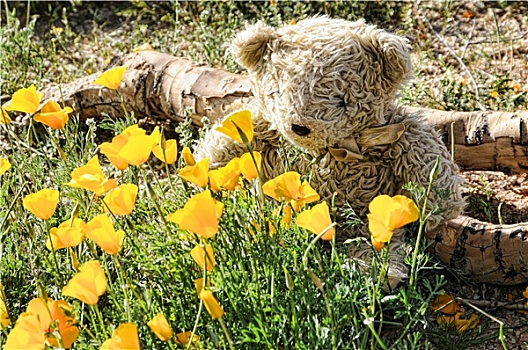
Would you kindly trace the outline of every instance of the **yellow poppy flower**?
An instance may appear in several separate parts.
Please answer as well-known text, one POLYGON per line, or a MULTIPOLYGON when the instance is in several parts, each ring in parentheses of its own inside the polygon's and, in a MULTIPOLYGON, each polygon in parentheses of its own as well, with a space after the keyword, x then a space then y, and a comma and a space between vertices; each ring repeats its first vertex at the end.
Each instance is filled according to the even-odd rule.
POLYGON ((234 191, 237 187, 239 183, 240 172, 239 171, 239 158, 234 158, 225 166, 218 169, 213 170, 209 171, 209 177, 211 189, 217 193, 223 189, 231 191, 234 191))
POLYGON ((127 215, 131 213, 134 208, 137 197, 138 191, 138 186, 134 184, 124 184, 107 193, 103 200, 103 210, 106 212, 111 211, 115 215, 127 215))
POLYGON ((209 159, 205 158, 200 161, 194 165, 190 166, 189 165, 181 169, 178 173, 180 177, 189 182, 193 183, 198 186, 203 187, 207 186, 208 182, 208 175, 209 159))
POLYGON ((189 147, 184 147, 182 151, 182 156, 184 160, 184 163, 188 166, 193 166, 197 163, 196 162, 192 153, 189 147))
POLYGON ((118 253, 122 249, 125 233, 121 230, 115 231, 112 221, 106 214, 100 214, 87 223, 85 230, 85 236, 97 244, 105 252, 112 255, 118 253))
POLYGON ((0 107, 0 124, 4 124, 6 125, 11 123, 12 121, 4 107, 0 107))
POLYGON ((215 236, 218 231, 218 223, 223 211, 224 204, 212 198, 210 190, 205 191, 195 195, 189 199, 182 209, 177 210, 176 212, 167 216, 167 220, 178 224, 181 229, 190 231, 204 238, 211 238, 215 236))
POLYGON ((256 167, 250 153, 245 153, 240 157, 239 164, 239 170, 243 175, 246 179, 250 181, 256 179, 261 168, 262 157, 260 153, 256 151, 252 152, 256 162, 256 167))
POLYGON ((40 112, 36 114, 33 118, 34 120, 42 123, 54 129, 62 129, 65 125, 69 119, 68 114, 73 112, 73 109, 67 106, 63 110, 60 106, 56 101, 49 100, 42 108, 40 112))
MULTIPOLYGON (((195 288, 198 296, 204 288, 204 282, 203 284, 204 278, 203 277, 194 280, 195 288)), ((207 285, 209 288, 211 284, 210 282, 210 278, 207 278, 207 285)), ((203 268, 203 263, 202 266, 203 268)))
POLYGON ((173 139, 165 141, 165 149, 159 144, 155 144, 152 151, 156 158, 165 163, 170 164, 175 164, 177 157, 177 144, 176 140, 173 139))
POLYGON ((433 311, 439 311, 442 313, 450 315, 454 315, 457 313, 462 312, 462 309, 456 301, 448 294, 444 293, 445 294, 438 295, 430 306, 433 311))
POLYGON ((126 144, 122 147, 117 155, 117 157, 121 159, 130 165, 140 165, 146 162, 150 156, 153 147, 155 142, 153 138, 149 136, 145 135, 134 135, 129 137, 126 144))
POLYGON ((117 89, 120 85, 126 70, 126 66, 120 66, 108 70, 102 73, 94 82, 94 84, 101 85, 109 89, 117 89))
POLYGON ((97 304, 100 296, 105 293, 107 286, 107 280, 104 272, 100 265, 99 261, 93 260, 94 261, 89 261, 79 268, 79 272, 71 278, 67 285, 62 288, 62 295, 75 298, 87 304, 93 305, 97 304))
POLYGON ((20 314, 13 328, 8 335, 3 350, 17 350, 21 349, 44 350, 46 337, 40 326, 40 323, 37 317, 33 314, 25 312, 20 314))
POLYGON ((36 112, 38 110, 43 93, 37 93, 36 88, 32 83, 28 88, 24 88, 20 89, 14 93, 11 100, 10 104, 4 108, 8 111, 16 111, 23 112, 31 114, 36 112))
MULTIPOLYGON (((191 341, 191 337, 192 331, 185 331, 187 332, 183 332, 176 334, 176 341, 175 339, 176 344, 180 345, 181 346, 187 346, 191 341)), ((192 340, 192 344, 196 344, 199 340, 199 336, 195 334, 194 335, 192 340)))
POLYGON ((8 159, 0 157, 0 176, 4 174, 7 170, 11 168, 11 165, 8 159))
MULTIPOLYGON (((122 154, 121 152, 129 142, 132 137, 137 136, 143 136, 148 137, 145 130, 141 128, 136 124, 128 127, 112 139, 112 142, 105 142, 100 145, 100 149, 101 153, 107 156, 110 161, 117 169, 122 170, 126 169, 130 163, 127 160, 123 158, 123 154, 127 155, 134 152, 134 145, 130 145, 122 154)), ((151 147, 154 141, 151 139, 139 138, 141 139, 134 139, 135 142, 147 140, 147 147, 151 147)), ((141 153, 141 157, 144 157, 148 149, 148 155, 150 155, 150 149, 140 146, 141 153)))
POLYGON ((26 209, 39 218, 43 220, 49 219, 54 213, 56 209, 58 203, 59 195, 59 191, 51 189, 42 189, 36 193, 27 195, 23 200, 23 205, 25 209, 26 209))
POLYGON ((170 326, 165 317, 162 313, 157 313, 147 324, 149 327, 156 335, 160 340, 165 341, 169 340, 173 336, 173 331, 170 326))
POLYGON ((253 138, 254 134, 254 130, 252 120, 252 112, 246 109, 233 112, 222 122, 221 126, 218 127, 214 130, 221 132, 236 141, 240 143, 251 142, 253 138))
POLYGON ((76 321, 70 316, 71 312, 71 307, 65 300, 59 300, 55 301, 51 299, 45 300, 41 298, 35 298, 29 302, 26 312, 35 315, 39 321, 41 330, 46 336, 46 345, 53 347, 60 347, 57 339, 53 336, 54 330, 59 332, 62 343, 66 349, 71 347, 76 340, 79 334, 79 329, 76 324, 76 321), (55 328, 51 328, 53 324, 55 328))
POLYGON ((212 271, 216 263, 214 256, 214 252, 210 244, 197 244, 190 252, 192 258, 200 267, 202 269, 206 267, 207 271, 212 271))
POLYGON ((315 190, 311 187, 307 181, 306 181, 301 184, 300 179, 300 175, 296 172, 287 172, 267 182, 263 186, 263 193, 279 201, 289 202, 293 210, 297 212, 305 205, 309 203, 314 202, 320 199, 320 197, 315 190))
POLYGON ((55 250, 71 247, 74 247, 80 244, 84 238, 84 231, 87 225, 84 221, 78 218, 74 218, 73 220, 67 220, 62 223, 58 226, 50 229, 50 237, 47 238, 46 245, 47 249, 51 250, 53 248, 55 250))
POLYGON ((97 156, 94 156, 88 161, 86 165, 74 169, 71 174, 72 180, 68 183, 66 185, 76 188, 81 188, 89 190, 99 196, 113 188, 117 187, 117 182, 113 179, 107 179, 103 173, 97 156))
POLYGON ((0 331, 5 328, 10 324, 10 319, 6 304, 5 302, 6 298, 4 290, 2 285, 0 282, 0 331))
POLYGON ((478 325, 479 321, 477 314, 472 314, 469 318, 465 318, 463 312, 459 312, 454 315, 444 315, 437 317, 436 321, 439 325, 443 325, 455 328, 460 334, 469 328, 474 328, 478 325))
POLYGON ((114 166, 121 170, 127 169, 128 165, 140 165, 147 161, 152 151, 155 141, 151 136, 145 134, 145 130, 136 127, 134 132, 129 133, 125 130, 127 133, 116 136, 111 143, 104 143, 100 145, 101 153, 106 155, 114 166))
MULTIPOLYGON (((300 227, 304 228, 318 235, 329 226, 332 224, 329 212, 329 208, 326 202, 321 203, 316 205, 312 208, 304 211, 297 216, 296 221, 296 225, 300 227)), ((321 239, 326 240, 332 240, 335 234, 335 228, 331 227, 322 235, 321 239)))
POLYGON ((200 293, 199 297, 203 302, 206 309, 208 311, 212 318, 214 320, 222 317, 224 312, 218 301, 216 299, 213 294, 210 290, 204 290, 200 293))
POLYGON ((368 214, 369 228, 373 241, 387 243, 393 235, 393 231, 417 220, 419 216, 419 211, 415 203, 410 199, 401 195, 391 197, 387 195, 379 195, 369 204, 369 209, 370 213, 368 214))
POLYGON ((125 323, 119 325, 117 329, 113 333, 111 339, 106 340, 101 346, 99 350, 140 350, 140 346, 138 334, 136 325, 131 323, 125 323))

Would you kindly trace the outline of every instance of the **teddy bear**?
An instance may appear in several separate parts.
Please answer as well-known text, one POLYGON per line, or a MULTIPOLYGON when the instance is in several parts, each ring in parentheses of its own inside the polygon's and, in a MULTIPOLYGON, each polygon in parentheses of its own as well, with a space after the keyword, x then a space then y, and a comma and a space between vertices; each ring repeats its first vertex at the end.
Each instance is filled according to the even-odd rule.
MULTIPOLYGON (((361 219, 366 220, 369 203, 378 195, 409 195, 403 187, 409 182, 427 188, 431 171, 438 159, 438 174, 428 201, 428 211, 432 212, 426 223, 426 231, 430 232, 446 221, 461 215, 465 202, 461 194, 462 177, 457 174, 457 168, 437 132, 421 120, 419 114, 405 114, 396 102, 397 91, 412 78, 409 40, 368 24, 364 20, 352 21, 316 16, 279 28, 270 27, 261 22, 248 26, 235 37, 230 50, 237 62, 247 70, 252 83, 253 99, 248 109, 252 110, 255 135, 251 146, 262 154, 262 175, 265 182, 291 169, 303 174, 311 173, 310 184, 324 200, 331 201, 333 194, 337 208, 351 207, 361 219), (301 149, 304 155, 291 159, 284 150, 292 146, 301 149)), ((207 132, 195 150, 196 159, 208 158, 211 169, 223 166, 230 160, 247 152, 246 146, 235 141, 215 129, 215 124, 207 132)), ((408 269, 403 251, 405 232, 404 228, 395 231, 389 247, 389 284, 394 287, 407 277, 408 269)), ((336 237, 341 243, 350 238, 360 238, 359 244, 348 244, 349 256, 369 266, 373 249, 369 244, 369 231, 364 227, 338 228, 336 237)))

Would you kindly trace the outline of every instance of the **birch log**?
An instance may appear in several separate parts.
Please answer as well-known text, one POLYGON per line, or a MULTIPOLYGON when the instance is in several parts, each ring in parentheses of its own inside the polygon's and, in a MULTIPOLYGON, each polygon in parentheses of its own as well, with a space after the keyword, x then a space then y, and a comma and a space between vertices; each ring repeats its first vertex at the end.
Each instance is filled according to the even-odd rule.
MULTIPOLYGON (((141 51, 114 60, 114 65, 125 65, 127 68, 120 91, 127 109, 139 118, 183 120, 188 117, 192 118, 194 125, 201 126, 203 117, 208 117, 211 122, 235 110, 241 108, 252 99, 251 85, 247 77, 196 64, 188 60, 153 51, 141 51)), ((438 110, 409 107, 407 111, 420 113, 441 132, 449 148, 454 139, 455 160, 463 169, 500 170, 509 173, 519 173, 528 171, 528 111, 521 111, 513 113, 503 112, 449 112, 438 110)), ((116 92, 91 84, 100 73, 79 79, 61 87, 65 104, 72 106, 82 119, 99 117, 104 113, 116 118, 123 116, 123 110, 116 92)), ((44 92, 47 98, 61 100, 58 87, 53 87, 44 92)))

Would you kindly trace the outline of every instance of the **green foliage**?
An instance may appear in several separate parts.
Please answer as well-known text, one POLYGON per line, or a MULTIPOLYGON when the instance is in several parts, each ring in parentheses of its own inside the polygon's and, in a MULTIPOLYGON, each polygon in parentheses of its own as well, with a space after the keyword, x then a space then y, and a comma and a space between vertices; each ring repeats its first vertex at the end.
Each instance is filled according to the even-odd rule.
MULTIPOLYGON (((93 259, 101 261, 109 282, 108 291, 99 299, 98 311, 72 298, 67 298, 82 329, 75 349, 96 349, 121 322, 132 322, 138 326, 141 344, 144 349, 176 347, 173 342, 161 343, 145 324, 157 313, 163 311, 176 334, 195 329, 203 348, 228 348, 230 340, 236 348, 275 349, 385 349, 468 348, 491 338, 485 327, 460 333, 446 330, 431 322, 429 306, 445 285, 440 268, 431 261, 419 239, 416 243, 415 255, 406 262, 420 278, 395 290, 387 290, 384 278, 388 264, 386 254, 378 254, 367 272, 347 257, 346 248, 329 243, 314 242, 312 234, 293 225, 287 228, 281 226, 282 213, 272 214, 277 205, 268 200, 261 202, 250 184, 238 191, 216 196, 225 206, 217 236, 211 240, 218 266, 208 275, 212 290, 224 309, 223 323, 213 320, 201 306, 193 282, 204 274, 188 253, 200 239, 165 220, 166 215, 182 207, 196 191, 178 177, 176 168, 154 169, 152 158, 146 166, 117 171, 101 156, 105 174, 121 183, 136 182, 141 188, 133 213, 128 216, 112 218, 116 227, 126 232, 124 248, 114 259, 88 240, 73 250, 63 249, 53 253, 45 248, 48 231, 71 217, 73 211, 86 222, 101 212, 100 200, 86 191, 65 186, 74 170, 99 152, 97 139, 106 134, 108 140, 134 123, 133 118, 118 120, 108 118, 82 123, 73 116, 64 130, 54 131, 31 120, 28 126, 0 125, 1 135, 6 145, 0 152, 13 166, 0 180, 0 281, 4 287, 11 325, 2 331, 6 336, 31 299, 41 295, 62 300, 61 289, 74 274, 72 258, 77 257, 80 263, 93 259), (22 198, 43 188, 58 188, 61 193, 60 203, 53 217, 45 224, 22 207, 22 198), (277 229, 271 236, 269 222, 277 229)), ((134 23, 126 39, 113 43, 95 33, 94 45, 106 61, 117 51, 123 53, 147 42, 158 51, 184 56, 235 72, 242 72, 226 52, 226 44, 246 23, 261 20, 272 25, 279 25, 317 14, 350 19, 364 18, 385 28, 405 30, 416 24, 408 3, 348 1, 286 2, 157 2, 133 1, 115 6, 112 20, 134 23)), ((37 17, 29 18, 24 27, 16 12, 22 7, 5 8, 6 25, 0 26, 0 88, 8 94, 32 83, 44 88, 48 79, 59 82, 102 69, 102 64, 93 59, 77 58, 74 47, 87 38, 69 24, 80 11, 87 11, 101 27, 112 26, 111 20, 98 16, 100 4, 64 3, 36 3, 34 8, 65 29, 48 45, 43 45, 48 34, 36 38, 37 17)), ((473 86, 451 77, 443 77, 435 92, 428 84, 417 82, 404 93, 402 101, 446 109, 471 110, 477 108, 473 86)), ((513 110, 527 105, 526 92, 518 91, 511 77, 506 74, 495 76, 490 84, 481 84, 480 102, 489 107, 513 110)), ((191 121, 180 123, 175 131, 180 146, 189 145, 201 135, 189 126, 191 121)), ((366 224, 349 208, 332 208, 333 212, 342 212, 345 229, 366 224)), ((282 156, 286 164, 304 155, 298 150, 284 147, 282 156)), ((453 3, 445 3, 439 11, 446 23, 454 10, 453 3)), ((425 190, 409 186, 418 204, 422 203, 425 190)), ((1 348, 7 337, 1 336, 1 348)), ((411 232, 419 232, 416 224, 411 232)))

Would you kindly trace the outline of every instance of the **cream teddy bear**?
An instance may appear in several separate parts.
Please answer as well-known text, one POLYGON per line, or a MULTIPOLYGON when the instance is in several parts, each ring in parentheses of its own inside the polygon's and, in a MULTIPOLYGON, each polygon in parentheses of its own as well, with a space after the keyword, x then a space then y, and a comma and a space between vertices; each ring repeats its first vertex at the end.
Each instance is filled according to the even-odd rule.
MULTIPOLYGON (((428 209, 438 208, 427 222, 426 229, 431 231, 440 224, 461 214, 465 204, 459 189, 464 180, 457 173, 457 168, 437 133, 428 125, 421 122, 420 115, 404 114, 394 102, 397 92, 411 77, 410 45, 406 39, 367 24, 362 20, 354 22, 324 17, 314 17, 278 29, 259 23, 248 27, 235 38, 231 49, 236 61, 248 70, 253 86, 254 99, 251 106, 255 131, 253 147, 262 154, 262 172, 265 181, 290 170, 311 175, 310 184, 325 200, 330 200, 335 191, 337 207, 343 208, 348 203, 365 222, 369 203, 380 194, 394 195, 407 193, 401 187, 410 182, 426 187, 435 162, 439 157, 439 170, 429 202, 428 209), (307 156, 289 160, 284 151, 291 144, 303 150, 307 156)), ((209 158, 211 168, 217 168, 247 151, 246 147, 217 131, 213 125, 195 152, 197 159, 209 158)), ((393 287, 406 277, 408 268, 404 263, 403 246, 404 228, 395 232, 390 245, 389 282, 393 287)), ((368 242, 369 233, 366 226, 337 230, 338 240, 361 237, 368 238, 359 244, 349 244, 350 256, 368 263, 371 258, 372 249, 368 242)))

